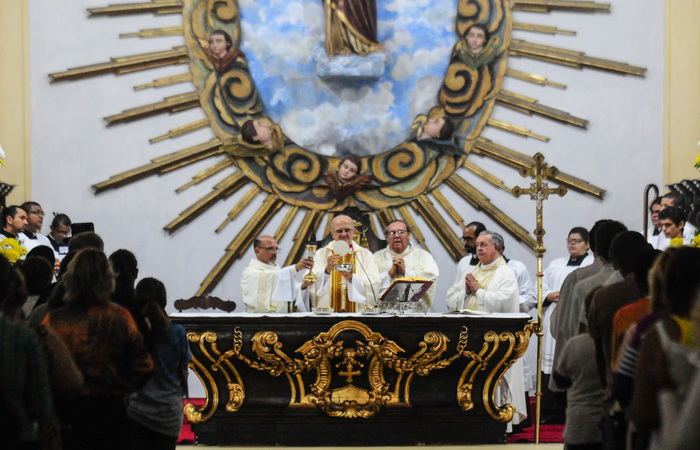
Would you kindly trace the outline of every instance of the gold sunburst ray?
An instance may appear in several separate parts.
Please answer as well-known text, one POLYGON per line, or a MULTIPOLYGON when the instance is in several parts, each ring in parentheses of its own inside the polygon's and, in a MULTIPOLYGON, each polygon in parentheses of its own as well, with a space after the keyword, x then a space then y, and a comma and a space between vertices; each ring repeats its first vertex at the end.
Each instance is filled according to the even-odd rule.
POLYGON ((434 189, 430 194, 447 213, 453 220, 462 230, 466 226, 465 222, 450 202, 439 189, 434 189))
POLYGON ((504 182, 494 175, 477 166, 474 162, 469 160, 465 160, 463 167, 488 182, 494 186, 507 192, 512 193, 512 188, 507 187, 504 182))
POLYGON ((173 85, 182 83, 191 82, 193 78, 191 73, 187 72, 188 73, 179 74, 160 78, 156 79, 152 82, 134 86, 135 91, 141 90, 149 88, 159 88, 173 85))
POLYGON ((195 91, 167 97, 162 101, 149 104, 138 107, 127 109, 121 113, 105 117, 104 119, 109 126, 119 123, 129 122, 151 116, 166 113, 172 113, 189 109, 200 107, 198 93, 195 91))
MULTIPOLYGON (((537 134, 532 132, 531 130, 524 127, 505 122, 494 118, 489 118, 487 121, 487 126, 489 126, 498 129, 521 136, 526 137, 534 138, 546 142, 547 142, 551 139, 549 137, 537 134)), ((522 111, 525 113, 527 111, 522 111)))
POLYGON ((496 100, 498 104, 523 112, 529 115, 534 114, 567 124, 577 126, 581 128, 586 128, 588 124, 587 120, 574 116, 564 111, 551 107, 540 104, 536 99, 508 91, 502 90, 496 95, 496 100))
MULTIPOLYGON (((501 145, 495 143, 483 137, 477 138, 473 149, 473 153, 490 158, 519 170, 532 166, 532 158, 526 155, 501 145)), ((552 180, 565 185, 573 190, 591 195, 600 198, 604 196, 605 190, 586 181, 560 171, 556 176, 548 177, 552 180)))
POLYGON ((324 211, 313 210, 309 209, 306 212, 299 227, 296 232, 292 240, 293 244, 288 254, 284 264, 285 266, 290 265, 298 261, 305 251, 305 246, 317 229, 325 213, 324 211))
POLYGON ((533 249, 537 246, 536 240, 530 235, 528 231, 516 222, 509 216, 494 205, 485 195, 459 175, 455 174, 445 181, 448 186, 466 201, 470 203, 475 209, 482 210, 511 235, 521 242, 533 249))
POLYGON ((578 68, 590 68, 614 72, 622 74, 627 74, 639 76, 644 76, 646 69, 615 61, 601 58, 587 56, 582 52, 574 51, 552 46, 532 43, 524 40, 513 39, 509 48, 509 54, 516 57, 521 56, 545 61, 553 63, 578 68))
POLYGON ((207 118, 200 120, 171 129, 169 132, 151 139, 150 138, 149 143, 155 143, 163 140, 177 137, 196 131, 200 129, 209 127, 209 122, 207 118))
POLYGON ((287 213, 278 227, 273 237, 279 242, 283 237, 294 219, 299 211, 300 207, 292 205, 288 209, 287 213))
POLYGON ((135 3, 115 4, 104 7, 92 8, 88 8, 90 17, 109 16, 115 16, 141 14, 151 13, 160 15, 165 14, 177 14, 182 12, 183 4, 181 0, 154 0, 150 2, 135 3))
POLYGON ((391 222, 398 220, 394 212, 390 207, 386 209, 378 210, 374 214, 378 220, 382 229, 386 229, 391 222))
POLYGON ((176 193, 182 192, 192 186, 199 184, 204 181, 212 177, 218 173, 228 168, 233 166, 233 162, 230 158, 226 158, 207 168, 193 176, 191 181, 176 189, 176 193))
POLYGON ((106 190, 118 188, 142 179, 152 175, 162 174, 175 168, 179 168, 192 163, 221 153, 221 148, 222 143, 219 139, 215 138, 207 142, 190 147, 165 155, 152 159, 150 163, 144 165, 112 176, 107 180, 97 183, 92 186, 96 194, 106 190))
POLYGON ((112 58, 110 62, 89 65, 70 68, 66 71, 49 74, 52 82, 64 81, 96 76, 111 73, 117 75, 129 73, 142 70, 147 70, 168 65, 185 64, 189 60, 185 46, 179 46, 169 50, 132 55, 124 57, 112 58))
POLYGON ((514 10, 547 13, 554 11, 562 11, 585 12, 589 13, 598 12, 609 12, 610 4, 597 3, 593 1, 567 0, 513 0, 510 7, 514 10))
POLYGON ((264 192, 261 188, 254 184, 246 193, 236 204, 229 212, 224 220, 216 230, 215 229, 216 233, 220 233, 225 227, 229 223, 236 219, 240 214, 253 200, 259 193, 264 192))
POLYGON ((513 30, 533 32, 552 35, 559 34, 574 36, 576 32, 572 30, 564 30, 557 27, 544 25, 526 23, 518 22, 513 22, 513 30))
POLYGON ((549 86, 556 87, 562 89, 566 89, 566 85, 561 83, 551 81, 545 77, 540 75, 529 73, 511 68, 506 69, 506 76, 524 81, 545 86, 549 86))
POLYGON ((200 296, 210 292, 221 280, 233 263, 242 256, 246 249, 252 244, 254 240, 262 231, 284 204, 276 195, 269 194, 263 201, 261 206, 252 216, 237 234, 225 250, 224 254, 209 273, 201 284, 195 296, 200 296))
POLYGON ((183 26, 175 26, 173 27, 167 27, 144 29, 137 32, 121 33, 119 35, 120 38, 132 38, 130 37, 148 38, 168 36, 175 36, 184 35, 183 26))
POLYGON ((467 255, 462 243, 455 233, 435 207, 426 194, 419 196, 409 204, 422 218, 454 260, 457 261, 467 255))
POLYGON ((212 190, 194 203, 185 210, 175 219, 162 228, 171 234, 183 226, 189 223, 198 217, 218 202, 227 198, 250 181, 243 175, 242 171, 236 171, 212 187, 212 190))

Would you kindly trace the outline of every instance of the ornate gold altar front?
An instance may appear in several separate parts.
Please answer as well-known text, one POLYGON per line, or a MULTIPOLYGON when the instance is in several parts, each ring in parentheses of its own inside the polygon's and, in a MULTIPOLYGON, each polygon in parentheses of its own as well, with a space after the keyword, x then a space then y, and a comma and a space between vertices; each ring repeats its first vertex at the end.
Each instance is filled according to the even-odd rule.
POLYGON ((514 413, 513 405, 496 405, 495 389, 504 374, 526 350, 532 329, 527 315, 479 317, 432 315, 415 317, 377 317, 350 314, 339 316, 238 316, 200 317, 181 315, 173 319, 187 328, 193 354, 191 367, 204 385, 207 401, 201 409, 190 403, 184 409, 200 444, 213 445, 384 445, 447 444, 501 442, 505 436, 505 425, 514 413))

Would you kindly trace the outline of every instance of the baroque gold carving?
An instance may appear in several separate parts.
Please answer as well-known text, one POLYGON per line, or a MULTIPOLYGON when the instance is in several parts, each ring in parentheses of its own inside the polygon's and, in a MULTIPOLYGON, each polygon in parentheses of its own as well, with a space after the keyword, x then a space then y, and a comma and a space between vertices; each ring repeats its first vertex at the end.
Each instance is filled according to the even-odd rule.
POLYGON ((289 381, 291 393, 290 407, 318 408, 330 417, 355 418, 371 418, 385 407, 411 407, 410 396, 411 383, 415 376, 428 377, 432 371, 446 368, 462 357, 469 360, 456 385, 457 402, 464 412, 474 408, 472 392, 477 374, 486 371, 487 376, 483 391, 484 408, 491 417, 502 422, 510 421, 515 409, 509 404, 500 406, 495 404, 494 395, 495 389, 504 374, 526 350, 533 325, 527 325, 523 331, 498 333, 491 331, 485 333, 481 350, 477 353, 467 349, 468 329, 463 327, 453 353, 449 352, 449 338, 441 331, 429 331, 424 335, 417 352, 409 357, 400 356, 406 351, 395 342, 372 330, 368 325, 352 320, 344 320, 305 342, 294 352, 301 356, 295 357, 289 355, 276 332, 267 330, 256 332, 250 341, 251 356, 244 354, 245 344, 242 331, 236 327, 233 333, 233 347, 224 353, 218 351, 216 334, 210 331, 199 334, 188 333, 189 340, 197 344, 207 363, 194 358, 191 366, 206 388, 207 400, 201 409, 189 404, 185 409, 188 419, 195 423, 208 420, 218 405, 218 391, 212 375, 216 371, 224 375, 229 397, 224 409, 229 413, 240 409, 245 399, 245 388, 235 364, 238 359, 250 368, 277 377, 284 376, 289 381), (314 383, 305 384, 302 375, 308 372, 315 373, 314 383), (399 376, 390 383, 385 377, 386 371, 393 371, 399 376), (502 344, 506 346, 505 356, 494 358, 502 344))

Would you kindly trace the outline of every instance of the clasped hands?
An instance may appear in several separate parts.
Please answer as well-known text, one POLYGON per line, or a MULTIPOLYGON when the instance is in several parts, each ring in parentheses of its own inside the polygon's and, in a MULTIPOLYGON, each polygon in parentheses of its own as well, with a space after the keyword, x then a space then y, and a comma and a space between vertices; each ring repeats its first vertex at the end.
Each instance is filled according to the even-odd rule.
POLYGON ((405 276, 405 264, 404 259, 400 256, 394 256, 392 261, 392 265, 388 273, 390 278, 393 278, 398 275, 405 276))
POLYGON ((471 273, 467 273, 465 277, 465 286, 466 294, 468 295, 472 295, 476 293, 481 287, 479 283, 476 279, 471 273))
MULTIPOLYGON (((340 264, 341 256, 336 254, 332 254, 327 258, 327 262, 325 270, 326 274, 331 274, 332 271, 335 265, 340 264)), ((351 282, 352 280, 353 272, 338 271, 347 281, 351 282)))

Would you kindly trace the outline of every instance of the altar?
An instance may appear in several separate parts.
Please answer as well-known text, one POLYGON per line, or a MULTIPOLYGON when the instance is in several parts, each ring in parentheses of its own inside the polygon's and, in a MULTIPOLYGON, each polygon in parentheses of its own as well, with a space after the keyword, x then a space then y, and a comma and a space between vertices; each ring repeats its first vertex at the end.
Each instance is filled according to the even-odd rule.
POLYGON ((206 403, 200 408, 192 404, 185 405, 185 413, 196 436, 196 444, 213 445, 353 446, 484 444, 504 442, 506 425, 515 411, 511 404, 498 405, 495 398, 496 387, 507 369, 525 352, 532 330, 527 314, 500 314, 478 315, 438 314, 396 316, 352 314, 314 315, 210 314, 179 313, 172 316, 172 321, 186 327, 193 357, 190 367, 204 385, 206 403))

